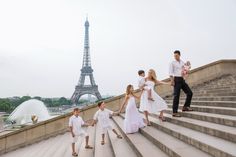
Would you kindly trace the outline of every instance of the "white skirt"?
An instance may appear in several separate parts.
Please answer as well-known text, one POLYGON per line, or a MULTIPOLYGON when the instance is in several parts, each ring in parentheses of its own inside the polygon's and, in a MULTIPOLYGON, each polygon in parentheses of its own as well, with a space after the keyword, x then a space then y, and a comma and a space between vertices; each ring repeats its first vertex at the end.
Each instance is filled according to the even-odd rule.
POLYGON ((156 113, 167 109, 168 107, 166 102, 152 89, 151 88, 151 93, 152 97, 154 100, 155 101, 148 100, 148 93, 145 89, 142 93, 140 101, 140 106, 139 110, 142 112, 147 111, 150 113, 156 113))
POLYGON ((126 107, 125 117, 124 124, 124 132, 127 133, 134 133, 139 131, 139 128, 141 128, 145 126, 145 124, 141 115, 138 111, 135 101, 133 97, 131 97, 126 107))

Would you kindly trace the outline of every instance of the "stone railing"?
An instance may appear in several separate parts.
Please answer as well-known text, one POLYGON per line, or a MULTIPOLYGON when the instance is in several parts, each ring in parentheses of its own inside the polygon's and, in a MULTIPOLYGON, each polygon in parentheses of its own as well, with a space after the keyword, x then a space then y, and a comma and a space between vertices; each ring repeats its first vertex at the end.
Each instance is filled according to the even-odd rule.
MULTIPOLYGON (((64 114, 66 115, 59 116, 46 121, 40 122, 34 125, 25 127, 19 130, 0 136, 0 154, 2 154, 18 148, 23 147, 28 145, 48 138, 59 134, 68 131, 68 120, 71 114, 64 114)), ((221 60, 214 62, 201 67, 195 69, 191 71, 189 76, 187 80, 190 86, 193 86, 226 74, 236 74, 236 60, 221 60)), ((119 109, 121 104, 124 100, 124 94, 119 96, 118 96, 105 101, 107 108, 115 111, 119 109)), ((88 120, 92 118, 97 109, 96 104, 86 107, 81 110, 81 116, 84 120, 88 120)), ((157 90, 160 95, 163 96, 169 95, 172 91, 172 87, 167 85, 161 85, 157 86, 157 90)), ((136 93, 139 93, 140 91, 136 89, 136 93)), ((167 79, 163 81, 171 81, 167 79)))

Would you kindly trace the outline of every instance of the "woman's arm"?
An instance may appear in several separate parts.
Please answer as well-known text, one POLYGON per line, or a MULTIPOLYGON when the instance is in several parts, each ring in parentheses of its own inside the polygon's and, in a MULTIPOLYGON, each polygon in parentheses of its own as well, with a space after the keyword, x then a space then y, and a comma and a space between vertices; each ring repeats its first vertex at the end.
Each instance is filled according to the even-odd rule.
POLYGON ((120 109, 119 112, 120 114, 121 112, 126 104, 127 104, 129 97, 130 96, 126 96, 125 99, 124 103, 122 104, 120 109))
MULTIPOLYGON (((133 94, 133 95, 136 99, 140 99, 141 98, 141 94, 137 96, 138 95, 133 94)), ((142 93, 142 92, 141 91, 141 93, 142 93)))
POLYGON ((165 82, 157 80, 156 81, 156 85, 160 85, 161 84, 166 85, 170 85, 170 83, 165 82))

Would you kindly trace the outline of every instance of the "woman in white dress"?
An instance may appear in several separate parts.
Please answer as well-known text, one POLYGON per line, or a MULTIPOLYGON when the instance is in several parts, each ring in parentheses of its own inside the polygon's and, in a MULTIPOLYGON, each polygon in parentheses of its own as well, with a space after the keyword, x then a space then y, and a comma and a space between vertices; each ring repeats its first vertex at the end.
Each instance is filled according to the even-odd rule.
POLYGON ((163 121, 165 121, 165 119, 163 115, 163 111, 167 109, 167 103, 154 91, 155 85, 162 84, 168 84, 169 86, 169 83, 164 82, 156 80, 156 74, 154 70, 152 69, 150 69, 148 73, 148 75, 146 79, 145 86, 147 86, 151 88, 151 93, 153 100, 154 101, 152 101, 148 99, 148 95, 147 91, 143 90, 142 93, 140 102, 140 106, 139 110, 142 112, 144 112, 145 116, 148 126, 152 125, 151 124, 148 118, 148 114, 151 113, 155 113, 160 112, 159 119, 163 121))
POLYGON ((124 131, 126 134, 138 132, 139 128, 141 128, 145 126, 144 120, 143 119, 137 108, 135 100, 135 98, 137 98, 139 99, 140 97, 135 96, 133 92, 133 90, 134 90, 132 85, 128 85, 126 91, 126 95, 124 103, 121 106, 119 113, 121 113, 121 112, 125 105, 126 105, 125 119, 124 122, 124 131))

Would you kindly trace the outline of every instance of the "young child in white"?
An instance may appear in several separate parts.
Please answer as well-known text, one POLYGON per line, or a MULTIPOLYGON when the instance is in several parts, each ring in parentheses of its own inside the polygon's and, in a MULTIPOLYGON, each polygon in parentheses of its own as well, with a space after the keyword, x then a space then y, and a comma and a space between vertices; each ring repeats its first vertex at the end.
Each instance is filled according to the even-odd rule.
POLYGON ((191 68, 191 63, 188 61, 183 65, 182 70, 182 75, 184 79, 186 79, 191 68))
POLYGON ((118 114, 112 111, 105 108, 105 103, 103 102, 99 102, 98 105, 99 109, 95 114, 93 120, 94 118, 94 123, 92 124, 95 124, 98 120, 98 123, 102 130, 102 139, 101 144, 104 145, 105 143, 105 134, 107 131, 108 130, 112 130, 117 136, 117 138, 122 139, 122 136, 118 134, 116 130, 113 128, 112 127, 110 120, 110 116, 118 114))
POLYGON ((148 100, 154 101, 154 99, 152 98, 152 94, 151 91, 152 93, 151 87, 148 86, 144 83, 146 82, 145 79, 145 74, 144 70, 139 70, 138 72, 139 78, 138 82, 138 86, 140 90, 146 90, 148 94, 148 100))
POLYGON ((79 109, 77 108, 75 108, 73 112, 73 116, 70 117, 69 122, 69 126, 72 137, 72 156, 78 156, 78 155, 75 150, 75 143, 79 140, 77 139, 81 136, 85 136, 86 144, 85 148, 88 149, 93 149, 93 147, 92 147, 88 144, 89 140, 89 136, 88 135, 82 128, 82 126, 89 126, 89 124, 85 123, 81 117, 79 115, 79 109))

